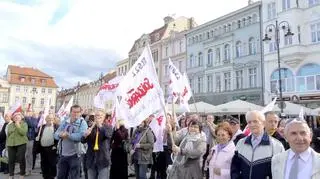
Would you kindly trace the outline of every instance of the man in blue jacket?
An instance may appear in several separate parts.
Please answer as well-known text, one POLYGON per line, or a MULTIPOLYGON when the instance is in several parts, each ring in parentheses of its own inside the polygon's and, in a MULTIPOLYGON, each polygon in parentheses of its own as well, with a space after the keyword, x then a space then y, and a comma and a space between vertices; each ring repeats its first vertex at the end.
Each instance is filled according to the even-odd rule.
POLYGON ((70 118, 62 122, 59 127, 55 133, 55 139, 60 140, 59 143, 58 149, 60 156, 58 163, 58 172, 57 179, 66 179, 70 178, 75 179, 80 178, 80 142, 82 137, 84 133, 88 128, 87 124, 81 116, 81 107, 78 105, 73 105, 70 110, 70 118))

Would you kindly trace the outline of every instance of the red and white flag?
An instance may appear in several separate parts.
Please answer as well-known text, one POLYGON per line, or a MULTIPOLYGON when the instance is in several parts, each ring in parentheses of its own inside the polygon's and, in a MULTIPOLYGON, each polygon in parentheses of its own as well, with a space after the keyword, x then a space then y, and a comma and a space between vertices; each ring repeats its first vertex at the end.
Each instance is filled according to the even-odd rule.
POLYGON ((48 114, 49 114, 50 106, 49 99, 52 97, 49 97, 46 102, 46 104, 41 117, 40 118, 40 119, 37 126, 40 127, 42 125, 46 124, 46 120, 45 119, 48 114))
POLYGON ((9 111, 9 114, 10 112, 13 116, 13 114, 18 112, 22 112, 22 107, 20 102, 18 101, 12 106, 11 107, 9 111))
POLYGON ((60 118, 67 117, 65 116, 69 115, 71 107, 72 107, 73 103, 73 101, 74 97, 72 96, 67 105, 62 111, 59 115, 59 112, 58 115, 60 118))
POLYGON ((123 77, 122 76, 118 76, 112 79, 107 83, 103 84, 99 89, 98 93, 97 94, 94 98, 94 106, 97 108, 104 109, 106 101, 111 99, 114 98, 116 90, 119 84, 119 83, 123 77))
POLYGON ((153 59, 151 53, 150 47, 148 46, 144 48, 144 49, 141 55, 129 71, 125 77, 120 82, 116 93, 117 99, 119 103, 119 110, 121 118, 125 121, 126 127, 133 127, 137 126, 150 115, 159 110, 164 106, 164 98, 163 93, 158 81, 158 76, 156 72, 153 59))
POLYGON ((162 111, 160 112, 159 112, 154 115, 154 120, 153 118, 149 125, 149 126, 153 132, 156 138, 156 142, 154 143, 153 152, 156 152, 163 151, 164 132, 166 123, 166 119, 165 115, 163 111, 162 111))

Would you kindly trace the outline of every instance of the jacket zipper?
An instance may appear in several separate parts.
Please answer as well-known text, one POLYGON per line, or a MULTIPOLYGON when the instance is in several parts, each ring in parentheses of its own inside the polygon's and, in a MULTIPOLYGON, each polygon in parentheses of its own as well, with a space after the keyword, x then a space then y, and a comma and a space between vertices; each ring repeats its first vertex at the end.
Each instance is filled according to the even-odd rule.
POLYGON ((252 173, 252 162, 254 158, 254 154, 256 149, 258 146, 258 144, 254 149, 252 145, 252 149, 253 148, 252 156, 250 164, 250 170, 249 175, 249 179, 251 179, 252 175, 251 177, 252 173))

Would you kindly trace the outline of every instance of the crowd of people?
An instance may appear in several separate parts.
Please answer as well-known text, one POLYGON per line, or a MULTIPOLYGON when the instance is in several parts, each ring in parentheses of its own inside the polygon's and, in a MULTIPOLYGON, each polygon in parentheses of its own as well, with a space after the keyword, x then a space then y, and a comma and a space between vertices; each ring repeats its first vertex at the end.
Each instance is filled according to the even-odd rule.
POLYGON ((259 111, 248 111, 245 117, 250 133, 243 132, 240 127, 240 120, 232 116, 226 116, 221 120, 215 121, 213 115, 207 115, 204 120, 198 114, 191 114, 177 118, 175 113, 168 113, 166 126, 163 132, 163 138, 158 139, 148 125, 156 116, 151 115, 135 128, 126 129, 124 121, 119 119, 113 127, 111 116, 101 109, 89 112, 82 110, 79 105, 72 105, 69 116, 65 118, 58 118, 55 114, 51 113, 44 117, 45 121, 40 124, 42 113, 36 114, 32 112, 23 113, 19 112, 4 114, 4 123, 1 128, 0 136, 1 166, 0 170, 8 175, 8 179, 13 179, 15 172, 15 165, 19 164, 19 175, 20 179, 32 174, 38 154, 40 154, 41 173, 44 179, 77 179, 82 177, 86 179, 126 179, 132 174, 138 179, 167 179, 267 179, 320 179, 320 129, 311 129, 306 121, 300 118, 280 119, 276 113, 270 112, 264 114, 259 111), (163 151, 153 152, 154 145, 157 140, 163 140, 163 151), (134 169, 134 175, 128 171, 129 165, 134 169))

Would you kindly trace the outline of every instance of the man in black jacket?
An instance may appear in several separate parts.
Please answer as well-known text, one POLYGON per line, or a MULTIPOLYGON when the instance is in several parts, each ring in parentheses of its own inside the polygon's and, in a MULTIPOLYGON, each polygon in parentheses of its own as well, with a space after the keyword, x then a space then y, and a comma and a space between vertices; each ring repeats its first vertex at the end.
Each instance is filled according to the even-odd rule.
POLYGON ((315 129, 314 129, 313 133, 312 142, 312 146, 315 151, 319 153, 320 153, 320 129, 319 127, 315 129))
POLYGON ((226 121, 230 124, 232 131, 233 135, 231 140, 233 141, 236 146, 238 142, 238 141, 243 138, 247 136, 244 134, 243 133, 240 128, 240 120, 236 118, 231 116, 227 116, 226 121))
POLYGON ((283 144, 283 146, 285 149, 286 150, 290 148, 288 143, 286 141, 277 131, 278 123, 279 123, 279 119, 278 115, 274 112, 270 111, 272 112, 268 112, 264 115, 266 116, 265 129, 268 134, 278 140, 283 144))

